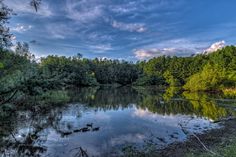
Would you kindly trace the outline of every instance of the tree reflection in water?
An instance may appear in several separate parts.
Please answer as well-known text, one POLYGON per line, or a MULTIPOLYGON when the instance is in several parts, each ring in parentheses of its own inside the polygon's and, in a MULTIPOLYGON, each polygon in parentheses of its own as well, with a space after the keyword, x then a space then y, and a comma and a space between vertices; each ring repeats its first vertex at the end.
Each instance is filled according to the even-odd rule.
MULTIPOLYGON (((234 111, 218 105, 216 100, 211 98, 206 94, 192 93, 184 93, 181 95, 176 95, 178 92, 174 89, 170 89, 165 93, 155 88, 150 88, 136 89, 129 87, 123 87, 119 88, 82 88, 68 91, 67 93, 72 104, 76 104, 78 101, 84 108, 76 108, 75 114, 77 119, 82 119, 81 114, 91 110, 99 111, 120 110, 131 108, 135 105, 135 108, 143 110, 147 110, 151 113, 161 115, 188 115, 202 117, 214 121, 230 115, 235 115, 234 111)), ((96 124, 88 124, 80 125, 80 127, 75 128, 74 124, 69 120, 63 120, 63 114, 67 110, 67 105, 59 107, 48 107, 47 110, 37 112, 26 110, 19 110, 15 113, 1 116, 0 123, 0 150, 2 156, 42 156, 42 154, 50 156, 52 154, 47 154, 48 148, 45 144, 48 139, 48 134, 52 130, 63 138, 67 138, 67 136, 72 136, 75 134, 83 134, 88 132, 101 131, 100 126, 96 126, 96 124)), ((71 152, 74 156, 80 156, 87 157, 89 153, 86 148, 79 145, 74 148, 70 148, 71 152)), ((163 139, 164 138, 157 137, 157 139, 163 139)))

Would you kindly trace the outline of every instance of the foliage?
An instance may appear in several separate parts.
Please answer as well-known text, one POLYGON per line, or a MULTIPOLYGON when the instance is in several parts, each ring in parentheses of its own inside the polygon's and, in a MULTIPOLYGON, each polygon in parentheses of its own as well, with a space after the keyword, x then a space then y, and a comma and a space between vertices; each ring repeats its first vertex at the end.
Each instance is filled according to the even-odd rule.
POLYGON ((165 73, 163 75, 166 81, 169 85, 174 87, 179 85, 179 83, 177 79, 175 78, 174 77, 171 73, 171 72, 167 70, 166 72, 165 70, 165 73))
POLYGON ((232 98, 236 97, 236 89, 234 88, 226 88, 228 89, 224 89, 223 92, 225 96, 230 97, 234 97, 232 98))
POLYGON ((172 86, 171 86, 167 88, 163 96, 164 100, 167 101, 171 100, 171 98, 173 98, 180 90, 180 88, 172 86))
POLYGON ((150 61, 133 63, 124 61, 103 59, 86 59, 79 55, 73 57, 57 56, 48 56, 45 58, 41 58, 41 62, 37 63, 34 61, 34 57, 29 51, 28 45, 24 43, 18 43, 16 51, 14 52, 7 50, 1 50, 0 61, 0 83, 1 87, 0 92, 0 98, 4 97, 8 97, 16 90, 27 96, 41 95, 43 93, 50 90, 61 90, 72 87, 95 86, 105 84, 136 85, 140 86, 155 85, 164 86, 169 85, 170 87, 166 93, 166 99, 167 99, 177 92, 175 87, 183 86, 184 89, 190 91, 201 91, 218 90, 233 89, 236 85, 236 73, 235 58, 236 48, 232 46, 223 49, 214 53, 207 55, 200 55, 193 57, 188 57, 184 58, 180 57, 167 57, 163 56, 158 58, 151 59, 150 61))
POLYGON ((53 90, 55 91, 49 91, 45 92, 41 95, 37 97, 38 101, 36 102, 39 102, 41 104, 51 105, 56 104, 56 105, 60 104, 64 104, 68 102, 69 102, 70 98, 68 95, 67 91, 61 91, 63 90, 57 91, 53 90))
POLYGON ((226 157, 232 157, 236 156, 236 150, 235 152, 236 146, 236 138, 234 137, 228 141, 231 141, 226 144, 222 146, 222 144, 217 145, 213 150, 213 152, 216 152, 216 154, 212 154, 207 152, 190 153, 186 154, 186 157, 217 157, 221 156, 226 157))
POLYGON ((4 67, 3 63, 0 62, 0 69, 3 69, 4 67))
POLYGON ((224 107, 217 106, 217 104, 214 100, 210 100, 208 96, 204 93, 192 93, 184 92, 183 95, 185 98, 185 99, 189 100, 189 101, 194 109, 196 113, 201 113, 201 116, 206 117, 207 117, 212 120, 218 120, 226 117, 231 114, 234 115, 234 113, 226 113, 231 111, 226 111, 224 107))
POLYGON ((7 7, 3 2, 3 0, 0 0, 0 49, 5 48, 6 48, 12 44, 11 42, 12 34, 10 34, 9 29, 7 26, 8 21, 12 14, 12 10, 7 7))
POLYGON ((208 62, 203 68, 204 69, 195 74, 189 77, 187 82, 184 87, 187 90, 194 91, 205 90, 203 91, 210 90, 221 90, 225 88, 234 88, 236 85, 236 54, 236 47, 232 46, 228 46, 223 49, 213 53, 208 56, 209 57, 208 62))
POLYGON ((203 70, 202 71, 191 76, 190 77, 188 81, 184 86, 184 89, 192 91, 200 91, 213 90, 219 88, 225 78, 225 70, 220 67, 208 64, 203 68, 203 70))

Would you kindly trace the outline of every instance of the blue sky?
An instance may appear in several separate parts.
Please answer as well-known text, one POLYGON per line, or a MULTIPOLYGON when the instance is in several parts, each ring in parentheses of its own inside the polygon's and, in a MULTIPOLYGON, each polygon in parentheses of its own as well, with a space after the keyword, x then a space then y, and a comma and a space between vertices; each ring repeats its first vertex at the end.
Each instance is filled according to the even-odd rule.
POLYGON ((81 53, 85 57, 91 58, 102 57, 130 60, 145 59, 157 56, 164 55, 188 56, 192 54, 204 51, 210 51, 228 45, 236 45, 236 19, 235 12, 236 0, 136 0, 42 0, 42 4, 37 14, 29 5, 29 0, 5 0, 5 4, 12 8, 17 15, 11 18, 9 25, 12 33, 16 36, 16 41, 24 41, 30 43, 31 51, 38 56, 44 56, 52 54, 71 56, 81 53))

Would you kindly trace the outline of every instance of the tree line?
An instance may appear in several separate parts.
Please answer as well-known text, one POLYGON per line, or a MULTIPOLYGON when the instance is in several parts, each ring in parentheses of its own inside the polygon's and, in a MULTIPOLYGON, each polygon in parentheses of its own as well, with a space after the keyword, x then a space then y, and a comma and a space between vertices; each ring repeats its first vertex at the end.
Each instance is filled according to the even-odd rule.
MULTIPOLYGON (((37 62, 34 55, 30 53, 28 44, 17 42, 16 47, 14 51, 10 50, 12 36, 7 25, 9 19, 13 14, 11 9, 4 5, 2 0, 0 2, 0 66, 0 104, 2 104, 13 98, 18 94, 18 98, 24 95, 38 95, 50 90, 64 89, 73 87, 90 86, 97 86, 106 84, 125 85, 148 86, 153 85, 165 87, 168 86, 182 88, 180 89, 191 91, 222 91, 226 89, 231 93, 235 91, 236 83, 236 46, 228 46, 215 52, 208 54, 199 54, 191 57, 163 56, 158 57, 145 61, 131 62, 125 61, 94 58, 96 59, 89 59, 83 58, 81 54, 71 57, 51 55, 40 59, 40 62, 37 62)), ((170 88, 172 92, 174 88, 170 88)))
POLYGON ((143 86, 151 85, 164 86, 170 86, 183 87, 183 89, 193 91, 220 90, 224 88, 231 88, 235 87, 236 79, 236 47, 232 46, 228 46, 222 49, 208 55, 201 54, 190 57, 177 57, 163 56, 152 59, 148 61, 144 61, 132 62, 116 60, 94 58, 96 59, 89 59, 83 58, 80 54, 70 57, 52 55, 42 58, 38 64, 29 50, 27 43, 18 43, 14 52, 6 49, 1 49, 0 62, 0 78, 2 86, 1 90, 5 91, 9 88, 14 88, 14 86, 21 86, 24 84, 28 86, 28 88, 47 88, 51 89, 65 87, 94 86, 104 84, 134 85, 143 86))

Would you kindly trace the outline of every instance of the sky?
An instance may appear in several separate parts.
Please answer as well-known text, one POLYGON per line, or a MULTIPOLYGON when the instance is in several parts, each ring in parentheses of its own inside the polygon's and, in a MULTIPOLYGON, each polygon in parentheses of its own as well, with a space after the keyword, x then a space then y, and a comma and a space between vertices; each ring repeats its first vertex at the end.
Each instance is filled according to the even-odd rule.
POLYGON ((5 0, 4 3, 14 10, 17 15, 13 16, 10 20, 9 26, 11 31, 15 37, 15 41, 28 42, 30 45, 31 51, 39 57, 50 55, 58 55, 73 56, 80 52, 85 58, 104 58, 132 60, 148 59, 162 55, 179 56, 188 56, 205 51, 213 51, 226 45, 236 45, 236 19, 235 12, 236 0, 135 0, 43 0, 38 12, 28 5, 30 0, 5 0))

